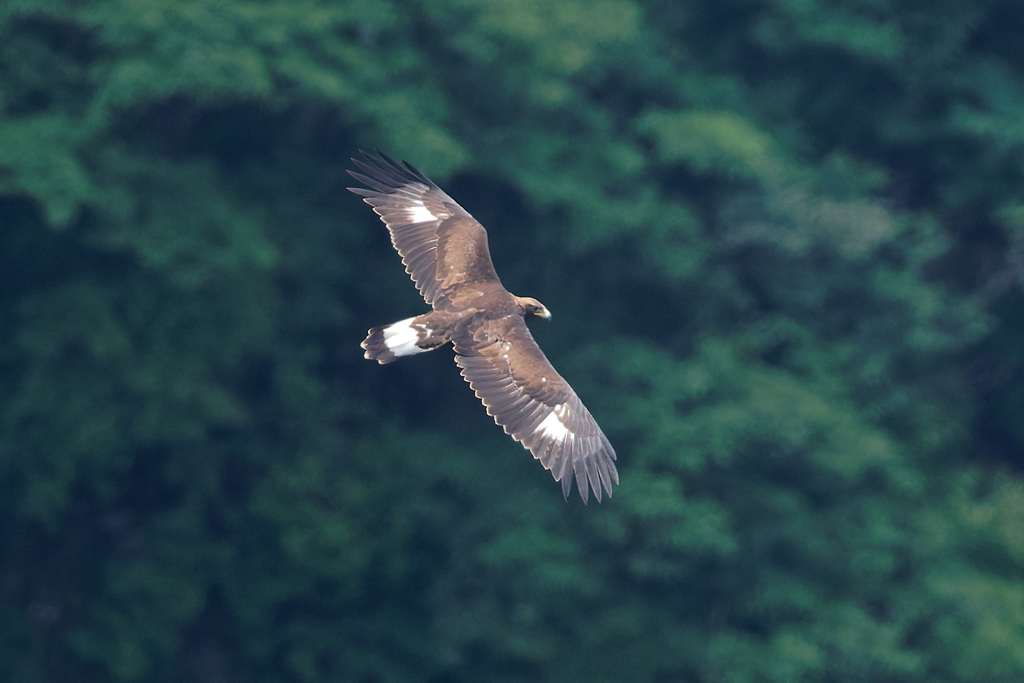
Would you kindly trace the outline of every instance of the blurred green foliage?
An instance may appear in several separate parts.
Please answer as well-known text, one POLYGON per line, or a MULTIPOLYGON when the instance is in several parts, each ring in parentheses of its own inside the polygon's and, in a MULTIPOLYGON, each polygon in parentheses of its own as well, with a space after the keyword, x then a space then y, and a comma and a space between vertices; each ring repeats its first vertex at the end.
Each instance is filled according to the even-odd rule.
POLYGON ((447 681, 1016 682, 1024 678, 1024 296, 1024 125, 1024 8, 1007 0, 878 3, 874 0, 507 2, 496 1, 6 0, 0 8, 0 680, 33 683, 113 681, 447 681), (421 167, 489 227, 495 262, 509 289, 547 302, 556 320, 535 334, 602 423, 619 452, 622 486, 601 506, 564 502, 547 474, 490 422, 443 351, 382 368, 365 363, 357 346, 366 328, 423 310, 373 213, 345 190, 349 155, 376 146, 421 167))

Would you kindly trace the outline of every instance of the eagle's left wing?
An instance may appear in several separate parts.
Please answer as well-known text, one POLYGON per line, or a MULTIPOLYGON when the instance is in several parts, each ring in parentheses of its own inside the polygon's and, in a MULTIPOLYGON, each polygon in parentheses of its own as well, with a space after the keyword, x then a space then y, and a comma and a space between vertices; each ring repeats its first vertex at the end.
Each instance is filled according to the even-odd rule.
POLYGON ((588 485, 600 502, 603 488, 611 496, 613 483, 618 485, 619 479, 615 464, 616 455, 609 441, 573 389, 554 369, 532 337, 522 317, 516 315, 483 323, 474 336, 475 342, 455 340, 456 361, 462 369, 461 373, 497 423, 516 440, 523 444, 562 485, 563 493, 567 498, 575 475, 579 492, 585 503, 588 498, 588 485))

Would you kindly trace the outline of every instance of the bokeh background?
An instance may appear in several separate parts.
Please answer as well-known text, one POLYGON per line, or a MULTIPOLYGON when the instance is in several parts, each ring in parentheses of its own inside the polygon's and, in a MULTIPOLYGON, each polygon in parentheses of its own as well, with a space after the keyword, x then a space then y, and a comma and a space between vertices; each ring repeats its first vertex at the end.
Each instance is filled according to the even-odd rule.
POLYGON ((1020 683, 1024 674, 1024 4, 1014 0, 81 0, 0 2, 0 680, 24 682, 358 682, 1020 683), (382 367, 362 359, 364 330, 425 310, 373 212, 347 191, 349 157, 375 146, 419 166, 489 228, 494 261, 509 290, 541 299, 555 315, 533 332, 617 445, 622 484, 602 505, 563 498, 552 477, 490 421, 445 350, 382 367))

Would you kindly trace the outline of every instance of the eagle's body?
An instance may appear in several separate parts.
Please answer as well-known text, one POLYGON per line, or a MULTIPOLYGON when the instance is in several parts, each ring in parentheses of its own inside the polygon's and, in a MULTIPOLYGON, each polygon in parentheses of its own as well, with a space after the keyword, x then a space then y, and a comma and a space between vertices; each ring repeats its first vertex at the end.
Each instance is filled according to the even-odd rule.
POLYGON ((401 165, 381 153, 382 160, 363 153, 369 163, 353 160, 363 173, 349 171, 352 176, 372 189, 348 188, 374 207, 390 231, 393 242, 415 284, 434 311, 371 330, 362 345, 367 358, 384 364, 403 356, 428 351, 452 342, 462 373, 495 421, 533 453, 561 484, 567 497, 574 475, 583 501, 588 500, 588 485, 600 502, 603 487, 610 497, 613 483, 618 483, 614 450, 580 399, 548 361, 526 327, 525 316, 551 317, 546 308, 533 298, 512 296, 502 285, 491 262, 485 228, 437 186, 408 164, 401 165))

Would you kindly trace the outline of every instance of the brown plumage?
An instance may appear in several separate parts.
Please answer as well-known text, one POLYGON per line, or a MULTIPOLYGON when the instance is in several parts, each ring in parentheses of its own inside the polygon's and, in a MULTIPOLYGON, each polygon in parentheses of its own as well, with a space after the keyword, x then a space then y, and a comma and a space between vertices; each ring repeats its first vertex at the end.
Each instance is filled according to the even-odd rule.
POLYGON ((612 483, 619 483, 613 448, 585 406, 565 380, 554 369, 530 334, 524 319, 528 314, 550 319, 550 312, 534 298, 512 296, 501 284, 491 262, 485 228, 428 178, 407 163, 400 164, 379 151, 380 159, 362 151, 365 161, 352 159, 361 172, 348 172, 368 188, 348 188, 371 205, 386 225, 408 273, 433 311, 389 325, 372 328, 363 344, 366 358, 386 364, 401 356, 424 352, 452 342, 462 374, 498 425, 527 448, 561 484, 566 498, 575 477, 580 495, 586 503, 589 487, 600 502, 603 490, 612 495, 612 483))

